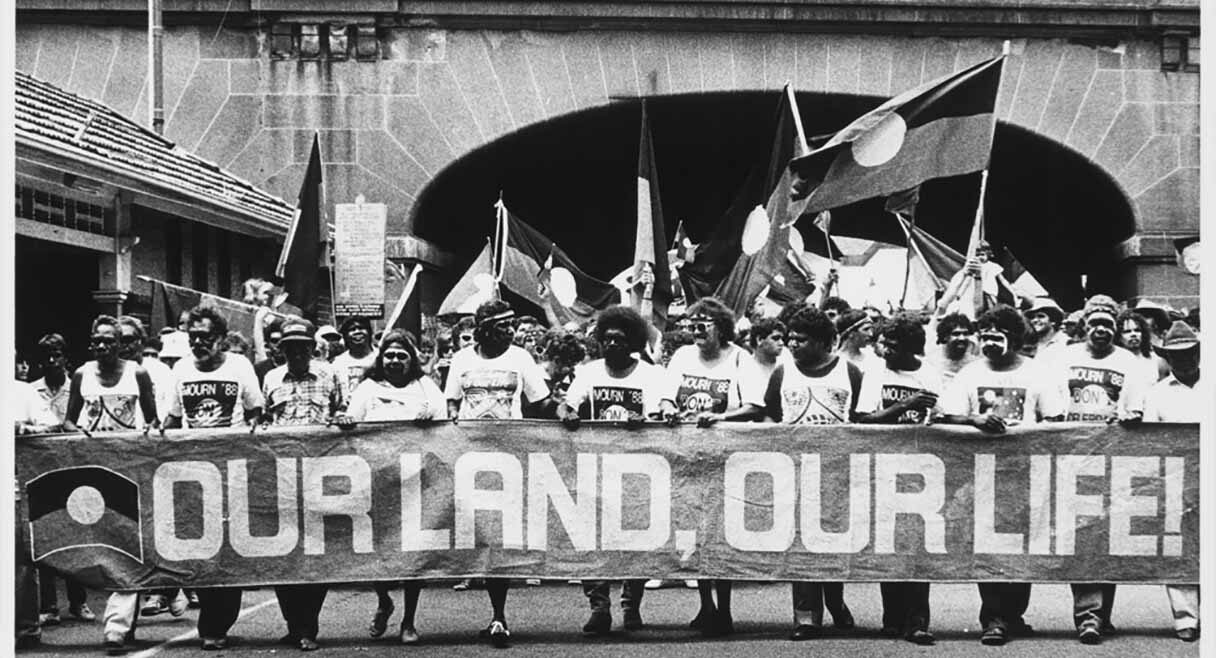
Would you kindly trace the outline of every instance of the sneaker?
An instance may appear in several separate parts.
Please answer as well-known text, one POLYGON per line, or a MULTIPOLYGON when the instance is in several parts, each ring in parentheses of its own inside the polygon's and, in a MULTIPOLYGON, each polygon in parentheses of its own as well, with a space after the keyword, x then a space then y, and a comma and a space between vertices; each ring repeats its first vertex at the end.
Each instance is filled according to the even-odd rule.
POLYGON ((220 637, 218 638, 201 638, 201 649, 205 651, 213 651, 222 650, 227 648, 227 637, 220 637))
POLYGON ((69 607, 69 615, 74 618, 81 621, 91 622, 96 620, 96 615, 93 611, 92 612, 86 602, 78 607, 75 606, 69 607))
POLYGON ((935 637, 926 629, 919 628, 909 632, 905 637, 906 641, 922 646, 930 646, 935 644, 935 637))
POLYGON ((525 582, 526 585, 532 587, 538 587, 542 584, 540 579, 526 579, 525 582))
POLYGON ((504 621, 494 620, 487 629, 490 642, 495 648, 505 648, 509 646, 510 632, 504 621))
POLYGON ((159 594, 152 594, 147 597, 143 606, 140 612, 141 616, 155 616, 164 613, 169 612, 169 607, 163 595, 159 594))
POLYGON ((1082 625, 1078 630, 1078 639, 1082 644, 1091 645, 1100 644, 1102 640, 1102 634, 1098 626, 1091 624, 1082 625))
POLYGON ((465 591, 469 590, 472 584, 470 579, 464 579, 453 585, 452 589, 455 591, 465 591))
POLYGON ((109 633, 104 636, 103 646, 107 655, 112 656, 122 655, 126 653, 128 649, 125 643, 125 639, 122 634, 114 633, 109 633))
POLYGON ((822 636, 822 627, 808 624, 800 624, 790 633, 789 638, 792 641, 803 641, 816 638, 822 636))
POLYGON ((55 626, 60 625, 62 621, 58 610, 54 610, 40 613, 39 620, 41 626, 55 626))
POLYGON ((690 589, 698 589, 698 581, 694 580, 684 580, 684 584, 685 588, 690 589))
POLYGON ((189 590, 184 590, 186 594, 188 602, 188 609, 198 609, 200 606, 199 600, 195 591, 191 589, 187 589, 189 590))
POLYGON ((420 636, 414 627, 401 626, 399 633, 399 640, 402 645, 412 645, 420 643, 420 636))
POLYGON ((661 579, 649 579, 644 584, 644 589, 649 590, 654 590, 661 589, 664 585, 664 581, 661 579))
POLYGON ((320 646, 315 639, 303 637, 299 639, 298 644, 299 649, 303 651, 314 651, 319 650, 320 646))
POLYGON ((623 626, 626 631, 635 631, 640 630, 644 627, 644 623, 640 614, 640 611, 635 609, 624 610, 624 615, 623 626))
POLYGON ((190 602, 183 592, 179 590, 177 594, 168 604, 169 613, 175 618, 180 617, 185 613, 190 602))
POLYGON ((611 631, 612 623, 612 618, 610 612, 606 610, 593 610, 588 620, 584 625, 582 629, 584 634, 594 636, 599 636, 606 635, 611 631))

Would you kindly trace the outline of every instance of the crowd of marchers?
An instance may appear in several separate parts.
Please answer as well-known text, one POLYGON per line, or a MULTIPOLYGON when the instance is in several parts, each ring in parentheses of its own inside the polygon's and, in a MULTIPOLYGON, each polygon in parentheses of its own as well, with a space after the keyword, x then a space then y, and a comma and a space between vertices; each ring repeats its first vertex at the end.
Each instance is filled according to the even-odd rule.
MULTIPOLYGON (((469 419, 556 419, 575 432, 583 421, 614 420, 633 428, 647 422, 690 423, 703 428, 725 420, 824 425, 853 423, 970 425, 985 433, 1002 433, 1012 426, 1058 421, 1096 423, 1197 422, 1206 401, 1199 400, 1199 314, 1181 315, 1149 303, 1129 307, 1101 294, 1068 313, 1049 298, 1021 299, 1016 307, 991 303, 973 313, 884 312, 828 295, 739 319, 715 297, 703 298, 669 317, 665 333, 627 305, 607 308, 582 325, 549 328, 500 299, 483 303, 473 315, 417 336, 400 328, 377 333, 371 320, 355 316, 319 329, 303 318, 259 313, 253 337, 230 332, 225 316, 205 305, 182 313, 177 325, 151 332, 135 317, 98 316, 88 337, 46 334, 29 360, 33 370, 18 371, 18 396, 11 398, 19 434, 61 431, 94 435, 101 432, 271 425, 333 425, 344 429, 365 421, 441 422, 469 419), (68 364, 68 342, 87 339, 93 360, 68 364)), ((203 650, 223 649, 241 608, 240 588, 202 588, 195 590, 110 593, 103 619, 103 645, 112 655, 128 651, 139 617, 198 610, 198 632, 203 650)), ((55 571, 32 563, 25 549, 18 557, 17 646, 36 646, 42 629, 61 623, 55 571)), ((809 640, 825 633, 825 607, 839 633, 855 626, 840 582, 792 582, 792 640, 809 640)), ((982 643, 995 646, 1034 632, 1025 619, 1031 603, 1030 583, 980 583, 982 643)), ((881 582, 883 635, 931 646, 929 582, 881 582)), ((281 642, 307 651, 318 649, 318 617, 328 589, 320 583, 275 587, 287 632, 281 642)), ((1073 584, 1075 626, 1080 643, 1095 644, 1113 633, 1114 584, 1073 584)), ((404 590, 397 639, 407 645, 421 641, 415 618, 423 582, 374 585, 377 601, 368 634, 383 637, 396 611, 393 590, 404 590)), ((701 580, 692 628, 711 637, 732 634, 731 580, 701 580)), ((502 648, 512 641, 506 614, 510 580, 488 579, 455 585, 485 589, 492 611, 481 637, 502 648)), ((1189 642, 1199 638, 1198 586, 1171 586, 1167 590, 1177 637, 1189 642)), ((609 582, 581 582, 591 610, 582 632, 596 636, 613 630, 609 582)), ((626 632, 643 628, 642 594, 662 581, 624 581, 619 600, 626 632)), ((69 617, 93 622, 83 586, 66 577, 69 617)))

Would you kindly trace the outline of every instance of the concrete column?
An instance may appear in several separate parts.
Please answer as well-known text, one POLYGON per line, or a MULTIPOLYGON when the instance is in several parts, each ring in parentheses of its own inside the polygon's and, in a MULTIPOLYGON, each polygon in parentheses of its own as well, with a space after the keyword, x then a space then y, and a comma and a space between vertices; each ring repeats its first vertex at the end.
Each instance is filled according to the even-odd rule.
POLYGON ((97 303, 99 313, 118 315, 123 314, 123 304, 131 293, 133 272, 133 263, 132 252, 138 240, 132 234, 131 200, 129 192, 120 192, 114 199, 115 216, 111 232, 114 237, 113 251, 101 255, 99 259, 99 289, 92 292, 94 299, 97 303))

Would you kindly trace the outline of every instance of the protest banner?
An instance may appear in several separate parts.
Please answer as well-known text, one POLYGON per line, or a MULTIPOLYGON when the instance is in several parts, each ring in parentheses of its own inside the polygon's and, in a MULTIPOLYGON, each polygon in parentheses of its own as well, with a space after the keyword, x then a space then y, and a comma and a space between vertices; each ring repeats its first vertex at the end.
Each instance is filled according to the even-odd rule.
POLYGON ((1117 426, 1065 424, 1016 427, 998 438, 964 427, 918 426, 799 427, 758 424, 723 424, 707 429, 651 425, 632 431, 615 424, 589 423, 572 432, 551 421, 471 421, 420 428, 404 424, 365 424, 348 431, 325 427, 269 430, 170 431, 166 438, 128 434, 89 438, 53 436, 18 439, 17 472, 33 557, 92 586, 116 589, 489 576, 556 578, 729 578, 738 580, 1132 582, 1198 582, 1198 425, 1117 426))
POLYGON ((385 238, 387 208, 386 204, 364 203, 361 194, 353 204, 335 204, 335 314, 341 316, 357 316, 382 318, 384 313, 385 284, 384 280, 385 238))

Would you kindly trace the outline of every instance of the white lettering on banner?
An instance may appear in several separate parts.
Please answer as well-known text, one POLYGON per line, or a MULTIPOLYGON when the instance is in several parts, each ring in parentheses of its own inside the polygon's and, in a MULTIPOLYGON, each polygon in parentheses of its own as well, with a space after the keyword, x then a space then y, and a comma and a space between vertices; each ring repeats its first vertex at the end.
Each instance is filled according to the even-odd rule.
POLYGON ((1030 460, 1029 485, 1029 532, 1028 553, 1035 555, 1051 555, 1051 489, 1052 455, 1031 455, 1030 460))
POLYGON ((1084 516, 1099 517, 1103 514, 1103 494, 1083 495, 1078 492, 1078 476, 1105 477, 1106 465, 1104 456, 1076 455, 1059 455, 1056 459, 1056 555, 1073 555, 1075 551, 1076 527, 1077 519, 1084 516))
POLYGON ((901 514, 920 516, 923 520, 923 530, 925 550, 930 553, 946 553, 945 542, 945 524, 942 512, 945 501, 945 466, 940 458, 931 454, 876 454, 875 459, 875 553, 895 553, 896 518, 901 514), (900 474, 905 475, 919 475, 923 483, 921 490, 916 492, 899 492, 897 484, 900 474))
POLYGON ((1134 479, 1152 478, 1159 481, 1161 477, 1161 462, 1159 457, 1111 456, 1109 528, 1109 554, 1114 555, 1141 555, 1154 556, 1158 554, 1158 535, 1132 535, 1131 530, 1132 517, 1157 517, 1158 495, 1138 495, 1134 479))
POLYGON ((469 452, 461 455, 456 461, 454 470, 455 520, 455 549, 471 549, 476 547, 476 514, 478 510, 500 512, 502 529, 501 546, 507 549, 524 549, 523 524, 523 478, 522 467, 517 457, 509 453, 485 452, 469 452), (497 489, 479 489, 476 484, 477 473, 498 473, 502 482, 502 487, 497 489))
POLYGON ((210 462, 198 461, 165 462, 156 469, 153 478, 153 501, 154 535, 157 552, 167 560, 204 560, 213 558, 218 554, 224 539, 223 518, 223 483, 219 468, 210 462), (200 511, 202 523, 202 533, 198 538, 182 538, 177 535, 175 512, 174 488, 176 483, 196 483, 201 486, 202 492, 200 511))
POLYGON ((302 458, 304 521, 304 553, 308 555, 325 554, 324 519, 331 516, 343 516, 350 518, 352 550, 356 553, 369 553, 374 551, 372 524, 370 513, 372 503, 370 466, 361 458, 353 455, 302 458), (323 488, 327 478, 348 483, 349 490, 344 493, 326 493, 323 488))
POLYGON ((1165 457, 1164 504, 1164 520, 1161 553, 1166 556, 1178 556, 1182 555, 1183 540, 1182 536, 1183 492, 1185 460, 1180 457, 1165 457))
POLYGON ((545 453, 529 453, 528 458, 528 550, 548 550, 549 508, 550 503, 566 531, 575 550, 582 551, 593 551, 596 547, 596 481, 597 459, 594 453, 581 453, 577 455, 576 478, 577 500, 573 498, 549 454, 545 453))
POLYGON ((270 557, 288 555, 299 542, 299 506, 297 492, 297 475, 296 460, 292 458, 279 458, 275 460, 276 466, 276 490, 278 527, 274 535, 255 535, 251 533, 247 459, 229 460, 227 464, 229 520, 229 542, 235 552, 245 557, 270 557))
POLYGON ((737 452, 730 454, 725 463, 723 532, 727 543, 736 549, 750 551, 785 552, 792 546, 795 535, 795 488, 786 484, 796 482, 794 460, 784 453, 766 452, 737 452), (772 498, 768 500, 751 500, 747 493, 746 483, 748 476, 761 475, 771 480, 772 498), (770 509, 772 521, 766 530, 748 530, 745 521, 746 510, 750 505, 770 509))
POLYGON ((451 549, 452 534, 450 529, 422 529, 423 508, 422 501, 422 455, 418 453, 402 453, 399 458, 401 477, 400 497, 401 517, 401 552, 451 549))
POLYGON ((606 550, 643 551, 661 549, 667 542, 671 533, 671 479, 670 464, 663 456, 652 454, 602 454, 601 459, 601 549, 606 550), (643 529, 625 529, 622 506, 625 497, 623 487, 625 474, 645 476, 649 482, 648 498, 643 496, 640 491, 632 490, 628 498, 634 505, 647 500, 649 507, 649 526, 643 529))
POLYGON ((1025 535, 1021 533, 1003 533, 995 531, 996 513, 996 456, 991 454, 977 454, 973 457, 975 461, 974 478, 974 549, 975 554, 1023 554, 1025 535))
POLYGON ((871 454, 850 454, 849 507, 849 521, 847 529, 840 532, 828 532, 822 529, 822 477, 821 456, 817 454, 803 454, 801 462, 801 509, 800 526, 803 548, 814 553, 860 553, 870 542, 871 475, 870 470, 871 454))

